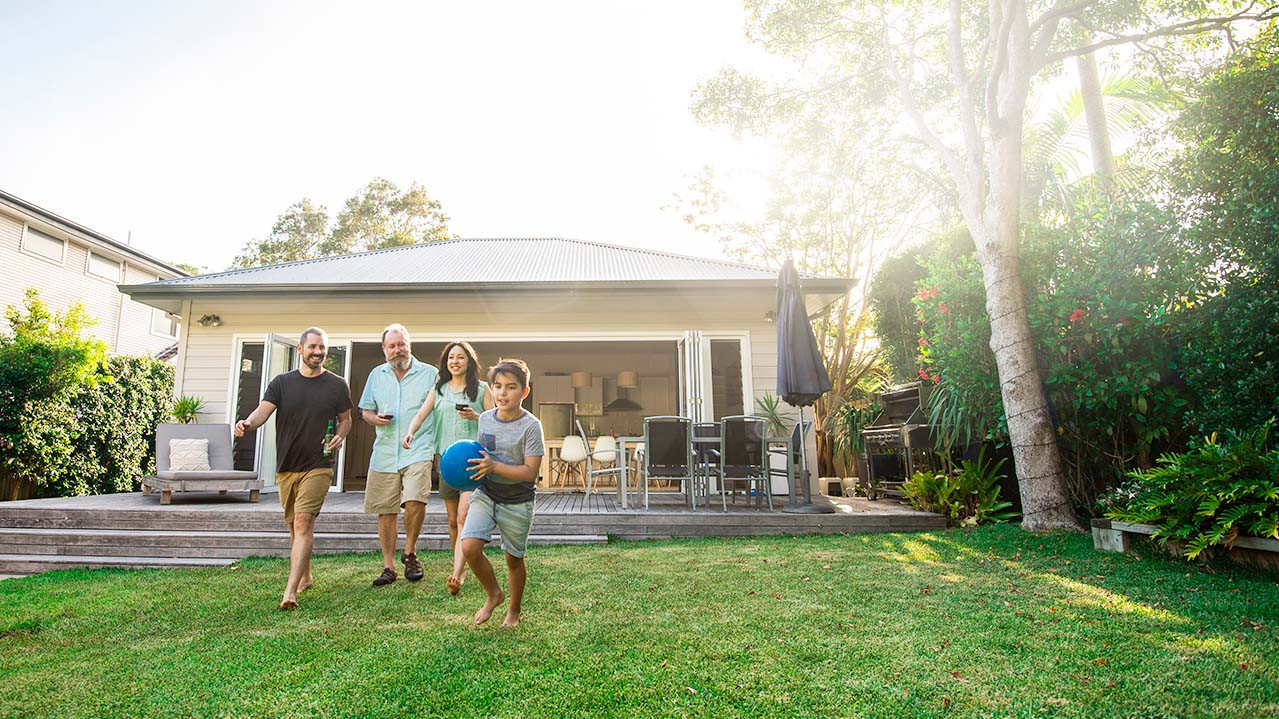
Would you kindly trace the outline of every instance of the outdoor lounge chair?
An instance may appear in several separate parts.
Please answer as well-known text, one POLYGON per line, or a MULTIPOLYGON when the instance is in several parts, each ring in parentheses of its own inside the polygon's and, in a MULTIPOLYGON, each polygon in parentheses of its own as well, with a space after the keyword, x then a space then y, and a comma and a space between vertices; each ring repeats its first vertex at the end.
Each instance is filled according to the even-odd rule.
POLYGON ((756 489, 756 499, 762 494, 767 500, 769 509, 772 510, 769 469, 767 463, 767 420, 762 417, 747 415, 723 417, 721 424, 720 448, 721 460, 719 471, 721 498, 724 511, 727 511, 726 494, 729 482, 745 482, 748 489, 756 489))
POLYGON ((692 447, 692 422, 689 418, 672 416, 657 416, 644 418, 644 491, 645 509, 648 510, 648 485, 650 481, 668 480, 682 482, 691 507, 696 508, 694 463, 692 447))
POLYGON ((250 502, 258 502, 263 483, 256 472, 234 470, 231 429, 229 424, 159 424, 156 430, 156 474, 142 479, 143 493, 161 492, 160 504, 171 504, 172 492, 208 492, 249 491, 250 502), (171 470, 171 444, 172 439, 204 439, 208 441, 208 470, 171 470))

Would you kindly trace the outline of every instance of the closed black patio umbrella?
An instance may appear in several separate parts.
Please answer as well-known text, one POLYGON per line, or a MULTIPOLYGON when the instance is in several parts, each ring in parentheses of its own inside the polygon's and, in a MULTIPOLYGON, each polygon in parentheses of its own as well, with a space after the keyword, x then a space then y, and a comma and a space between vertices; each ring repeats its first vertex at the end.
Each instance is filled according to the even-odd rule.
MULTIPOLYGON (((813 404, 832 387, 821 353, 809 322, 798 275, 791 261, 787 260, 780 272, 778 280, 776 314, 778 361, 777 395, 785 402, 800 409, 800 425, 802 429, 804 408, 813 404)), ((804 513, 831 513, 835 511, 828 503, 813 504, 807 467, 806 444, 801 433, 801 449, 802 467, 798 480, 803 489, 803 502, 798 502, 794 485, 790 487, 789 503, 782 511, 804 513)))

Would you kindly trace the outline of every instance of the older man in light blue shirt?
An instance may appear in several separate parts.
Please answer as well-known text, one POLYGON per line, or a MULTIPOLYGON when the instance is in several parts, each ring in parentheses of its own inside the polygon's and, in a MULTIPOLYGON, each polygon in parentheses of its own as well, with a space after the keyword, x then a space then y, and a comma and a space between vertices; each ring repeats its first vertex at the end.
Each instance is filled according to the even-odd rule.
POLYGON ((438 377, 438 369, 413 357, 409 333, 401 324, 391 324, 382 333, 382 348, 387 361, 371 371, 359 403, 364 420, 377 428, 365 491, 365 513, 378 515, 378 532, 384 563, 384 570, 373 582, 373 586, 383 586, 396 580, 394 553, 397 540, 397 516, 401 507, 405 510, 406 545, 402 555, 406 578, 415 582, 422 578, 423 571, 415 552, 431 487, 431 470, 435 452, 435 422, 425 422, 415 435, 411 449, 403 449, 401 441, 409 424, 434 387, 438 377))

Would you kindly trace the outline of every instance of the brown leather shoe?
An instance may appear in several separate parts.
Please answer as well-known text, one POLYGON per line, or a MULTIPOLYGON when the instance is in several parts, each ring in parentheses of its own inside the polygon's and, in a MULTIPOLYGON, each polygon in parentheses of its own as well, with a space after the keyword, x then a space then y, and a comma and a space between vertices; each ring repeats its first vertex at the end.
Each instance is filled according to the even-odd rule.
POLYGON ((405 566, 405 575, 407 579, 413 582, 419 581, 423 578, 424 574, 423 568, 419 561, 415 554, 402 554, 402 560, 405 566))
POLYGON ((393 568, 384 568, 381 574, 372 582, 372 586, 384 586, 394 582, 397 578, 397 574, 393 568))

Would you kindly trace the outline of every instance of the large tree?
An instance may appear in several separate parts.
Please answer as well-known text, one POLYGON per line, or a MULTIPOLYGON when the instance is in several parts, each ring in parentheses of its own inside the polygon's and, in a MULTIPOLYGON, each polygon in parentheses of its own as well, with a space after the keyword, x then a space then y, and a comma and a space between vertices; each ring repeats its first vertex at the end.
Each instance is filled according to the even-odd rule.
MULTIPOLYGON (((861 122, 850 123, 846 117, 823 115, 820 107, 808 106, 799 128, 780 137, 764 132, 761 140, 776 142, 779 159, 767 178, 767 199, 761 206, 744 206, 743 199, 708 167, 682 199, 684 219, 697 229, 715 236, 730 259, 776 268, 791 258, 799 271, 854 279, 853 290, 813 318, 814 328, 832 384, 832 391, 815 406, 820 469, 833 473, 834 450, 826 429, 828 416, 844 402, 859 400, 866 380, 881 370, 870 326, 869 280, 883 253, 921 232, 937 204, 912 192, 927 168, 885 177, 879 171, 897 149, 890 138, 880 133, 878 149, 867 152, 865 127, 861 122)), ((693 109, 705 122, 720 122, 715 103, 700 103, 693 109)))
POLYGON ((248 242, 232 264, 233 268, 252 267, 452 238, 447 226, 448 219, 438 201, 430 198, 424 188, 415 182, 402 192, 391 180, 375 178, 348 200, 333 220, 324 206, 316 206, 309 198, 303 198, 280 215, 267 238, 248 242))
POLYGON ((1023 186, 1023 129, 1031 87, 1067 60, 1107 47, 1151 41, 1157 38, 1227 31, 1237 23, 1277 17, 1275 6, 1252 2, 1133 3, 1122 0, 1052 0, 1029 3, 1022 0, 939 0, 904 3, 891 0, 747 0, 750 34, 771 51, 805 63, 814 80, 799 87, 773 90, 757 79, 728 70, 710 84, 716 94, 759 106, 784 106, 783 98, 816 94, 847 105, 888 104, 900 108, 905 126, 944 165, 958 195, 961 214, 974 240, 985 287, 991 335, 1027 529, 1074 528, 1078 526, 1066 484, 1027 315, 1019 249, 1023 186))

